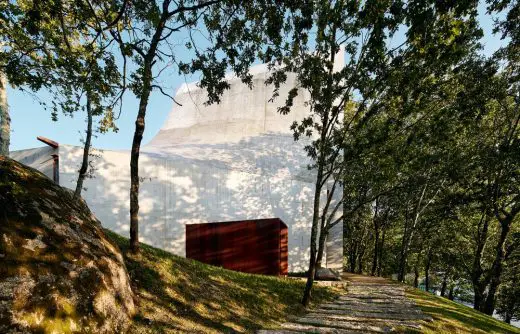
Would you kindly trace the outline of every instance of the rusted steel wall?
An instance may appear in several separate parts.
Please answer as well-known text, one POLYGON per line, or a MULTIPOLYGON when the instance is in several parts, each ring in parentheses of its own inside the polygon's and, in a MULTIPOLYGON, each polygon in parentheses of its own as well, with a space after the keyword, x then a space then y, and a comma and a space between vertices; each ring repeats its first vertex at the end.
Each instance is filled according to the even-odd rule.
POLYGON ((223 267, 228 269, 250 273, 270 275, 287 275, 288 269, 288 235, 287 226, 279 218, 267 219, 199 224, 186 224, 186 256, 204 263, 223 267))

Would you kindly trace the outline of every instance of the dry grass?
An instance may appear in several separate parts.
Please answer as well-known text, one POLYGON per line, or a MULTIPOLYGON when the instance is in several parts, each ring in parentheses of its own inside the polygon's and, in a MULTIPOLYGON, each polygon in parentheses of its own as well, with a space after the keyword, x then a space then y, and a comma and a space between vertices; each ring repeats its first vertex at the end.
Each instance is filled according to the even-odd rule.
MULTIPOLYGON (((125 262, 131 278, 134 291, 138 298, 138 314, 134 319, 130 332, 135 333, 170 333, 174 332, 207 333, 252 332, 257 329, 274 327, 289 316, 301 314, 305 311, 299 303, 305 283, 291 279, 247 274, 230 271, 173 255, 170 253, 142 244, 141 253, 135 256, 127 253, 128 240, 112 233, 106 233, 117 243, 125 255, 125 262)), ((340 291, 331 288, 315 287, 313 295, 315 303, 335 298, 340 291)))
POLYGON ((414 300, 421 309, 432 316, 435 321, 425 323, 424 328, 419 332, 424 333, 520 333, 520 329, 509 325, 464 305, 449 300, 420 290, 407 287, 407 296, 414 300))

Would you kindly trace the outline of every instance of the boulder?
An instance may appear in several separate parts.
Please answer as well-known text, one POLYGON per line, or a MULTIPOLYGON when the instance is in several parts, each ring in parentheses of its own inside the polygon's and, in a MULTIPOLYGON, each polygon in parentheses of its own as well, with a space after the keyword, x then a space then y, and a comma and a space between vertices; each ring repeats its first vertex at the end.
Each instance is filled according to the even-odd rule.
POLYGON ((91 212, 83 200, 73 200, 71 191, 57 185, 41 173, 6 157, 0 156, 0 333, 68 333, 77 332, 100 333, 118 333, 126 331, 135 309, 129 278, 120 249, 106 237, 100 223, 91 212))

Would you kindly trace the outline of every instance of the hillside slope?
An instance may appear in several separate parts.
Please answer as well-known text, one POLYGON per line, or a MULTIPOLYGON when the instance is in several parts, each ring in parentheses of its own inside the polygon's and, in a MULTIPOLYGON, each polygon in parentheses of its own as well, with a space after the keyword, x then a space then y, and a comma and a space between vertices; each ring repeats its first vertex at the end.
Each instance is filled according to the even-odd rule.
MULTIPOLYGON (((207 265, 188 259, 142 244, 140 255, 131 255, 128 251, 128 239, 107 231, 105 232, 117 243, 125 255, 125 261, 131 279, 134 292, 137 296, 138 312, 130 329, 130 333, 162 333, 185 332, 209 333, 252 332, 256 329, 271 327, 293 315, 301 314, 304 310, 299 302, 304 288, 304 282, 297 280, 258 275, 245 274, 207 265)), ((334 289, 316 286, 313 293, 314 303, 334 299, 339 291, 334 289)))
POLYGON ((520 333, 520 329, 509 325, 501 321, 466 306, 415 288, 407 287, 407 296, 415 301, 420 308, 426 313, 431 315, 435 321, 426 323, 421 333, 512 333, 520 333))

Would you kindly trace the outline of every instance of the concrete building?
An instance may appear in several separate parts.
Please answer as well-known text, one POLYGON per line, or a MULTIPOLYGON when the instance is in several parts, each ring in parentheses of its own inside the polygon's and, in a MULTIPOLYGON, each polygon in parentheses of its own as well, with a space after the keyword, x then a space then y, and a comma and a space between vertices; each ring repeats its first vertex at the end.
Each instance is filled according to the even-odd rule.
MULTIPOLYGON (((303 148, 308 143, 304 140, 295 142, 289 127, 293 122, 302 120, 308 113, 305 94, 299 94, 290 113, 284 116, 277 113, 277 108, 285 99, 286 94, 296 83, 295 77, 290 75, 276 102, 269 102, 273 89, 263 83, 267 75, 267 66, 259 65, 251 69, 254 79, 254 88, 250 89, 235 78, 229 77, 231 88, 223 94, 221 104, 205 106, 206 92, 193 84, 185 84, 179 88, 175 97, 182 106, 175 105, 158 134, 142 148, 139 163, 139 171, 142 181, 140 191, 140 241, 185 256, 185 224, 267 218, 279 218, 288 225, 289 272, 305 271, 308 265, 310 230, 314 189, 314 171, 308 169, 309 160, 303 148)), ((130 151, 96 150, 94 178, 85 180, 84 198, 105 227, 125 236, 129 234, 129 194, 130 182, 129 167, 130 151)), ((74 188, 82 154, 82 147, 61 145, 55 147, 51 146, 12 152, 13 158, 42 171, 65 187, 74 188)), ((341 270, 343 250, 342 224, 338 224, 328 238, 325 266, 341 270)), ((341 60, 335 66, 343 65, 341 60)))

